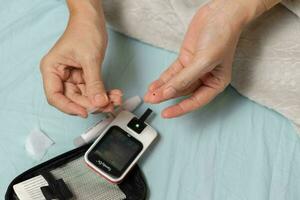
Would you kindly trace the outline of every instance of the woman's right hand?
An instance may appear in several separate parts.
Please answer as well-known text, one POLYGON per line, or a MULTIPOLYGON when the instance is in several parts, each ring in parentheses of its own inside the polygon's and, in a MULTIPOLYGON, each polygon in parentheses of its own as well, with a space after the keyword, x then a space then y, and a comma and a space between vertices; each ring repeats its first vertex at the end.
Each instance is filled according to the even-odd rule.
POLYGON ((70 16, 67 28, 63 34, 53 47, 44 57, 41 62, 41 70, 46 96, 49 103, 60 110, 66 113, 83 117, 87 117, 87 111, 96 108, 100 111, 108 112, 113 110, 113 106, 121 104, 122 94, 121 90, 114 90, 106 92, 101 76, 101 65, 104 57, 107 44, 107 35, 105 27, 105 23, 100 1, 96 0, 78 1, 73 1, 69 0, 68 4, 70 11, 70 16))

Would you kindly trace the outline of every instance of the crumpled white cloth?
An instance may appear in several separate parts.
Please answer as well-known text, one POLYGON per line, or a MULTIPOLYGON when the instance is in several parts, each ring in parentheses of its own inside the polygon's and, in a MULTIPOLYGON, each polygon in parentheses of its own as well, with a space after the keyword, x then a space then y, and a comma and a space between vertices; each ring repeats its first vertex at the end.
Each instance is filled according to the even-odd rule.
MULTIPOLYGON (((238 47, 233 68, 233 77, 232 84, 240 93, 257 102, 277 111, 293 121, 297 125, 300 131, 300 20, 300 0, 286 0, 282 3, 286 6, 278 5, 253 22, 242 34, 238 47), (294 12, 290 12, 286 7, 294 12)), ((193 15, 200 6, 207 2, 207 0, 116 0, 104 0, 103 3, 106 17, 111 27, 127 35, 153 45, 177 52, 179 50, 184 34, 193 15)))

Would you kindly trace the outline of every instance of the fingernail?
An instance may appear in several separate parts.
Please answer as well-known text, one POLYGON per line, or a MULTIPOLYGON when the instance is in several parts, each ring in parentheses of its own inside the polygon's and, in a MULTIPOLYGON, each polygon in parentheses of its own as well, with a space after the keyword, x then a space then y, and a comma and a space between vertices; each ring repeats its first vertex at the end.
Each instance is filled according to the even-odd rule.
POLYGON ((164 112, 161 113, 162 118, 168 118, 168 115, 164 112))
POLYGON ((167 99, 174 97, 176 93, 176 91, 173 87, 170 87, 166 88, 163 92, 163 96, 166 100, 167 99))
POLYGON ((144 101, 147 102, 149 101, 149 97, 150 95, 148 91, 144 96, 144 101))
POLYGON ((155 90, 154 84, 151 84, 148 89, 151 93, 152 92, 155 90))
POLYGON ((88 114, 92 114, 100 109, 98 108, 100 107, 95 107, 91 108, 88 108, 87 111, 88 114))
POLYGON ((148 97, 145 95, 143 98, 144 102, 147 103, 148 103, 148 97))
POLYGON ((80 117, 85 119, 86 117, 87 119, 87 115, 86 115, 82 113, 78 114, 79 117, 80 115, 80 117))
POLYGON ((96 95, 95 95, 94 99, 96 104, 99 106, 103 106, 107 105, 108 99, 107 95, 98 94, 96 95))

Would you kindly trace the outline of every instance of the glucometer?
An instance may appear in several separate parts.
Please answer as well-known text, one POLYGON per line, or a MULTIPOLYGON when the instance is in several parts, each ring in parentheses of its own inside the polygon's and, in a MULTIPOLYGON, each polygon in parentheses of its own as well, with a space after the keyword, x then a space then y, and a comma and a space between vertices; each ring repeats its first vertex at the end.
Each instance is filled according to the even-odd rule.
POLYGON ((147 109, 145 113, 139 118, 127 111, 120 112, 96 141, 92 145, 85 154, 85 161, 89 167, 111 182, 114 183, 120 183, 151 144, 157 136, 157 132, 148 124, 145 121, 152 112, 153 110, 147 109))

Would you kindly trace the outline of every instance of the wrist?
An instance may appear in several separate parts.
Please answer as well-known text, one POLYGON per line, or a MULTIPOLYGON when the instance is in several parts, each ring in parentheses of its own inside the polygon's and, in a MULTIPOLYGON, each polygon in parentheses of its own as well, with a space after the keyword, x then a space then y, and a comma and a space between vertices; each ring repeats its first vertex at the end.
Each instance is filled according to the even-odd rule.
POLYGON ((107 38, 107 35, 105 23, 105 19, 101 3, 101 0, 66 0, 67 2, 70 14, 69 19, 68 27, 75 26, 79 26, 83 28, 83 27, 94 30, 98 30, 101 34, 103 38, 107 38))

